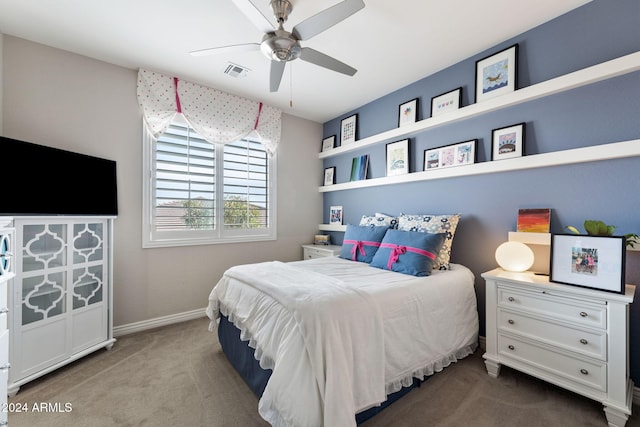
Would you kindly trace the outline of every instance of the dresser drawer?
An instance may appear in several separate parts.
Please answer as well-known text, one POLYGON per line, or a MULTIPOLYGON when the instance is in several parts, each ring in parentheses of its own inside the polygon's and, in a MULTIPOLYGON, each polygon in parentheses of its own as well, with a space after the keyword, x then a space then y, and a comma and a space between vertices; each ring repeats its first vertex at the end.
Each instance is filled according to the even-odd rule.
POLYGON ((521 310, 557 319, 591 327, 603 329, 607 327, 606 304, 599 305, 575 300, 570 298, 538 292, 529 291, 517 289, 498 284, 498 305, 503 307, 521 310))
POLYGON ((332 256, 339 255, 340 251, 340 246, 334 245, 317 246, 307 245, 303 245, 303 260, 312 259, 324 257, 328 257, 332 256))
POLYGON ((597 330, 591 331, 547 321, 543 319, 533 317, 499 308, 498 311, 498 329, 517 335, 522 335, 573 351, 590 357, 594 357, 606 361, 607 359, 606 349, 607 337, 606 332, 597 330))
POLYGON ((591 362, 569 356, 516 338, 499 333, 498 338, 498 352, 504 359, 505 364, 509 365, 508 358, 529 365, 536 374, 549 377, 561 377, 572 382, 595 389, 606 393, 607 375, 607 366, 605 362, 591 362))

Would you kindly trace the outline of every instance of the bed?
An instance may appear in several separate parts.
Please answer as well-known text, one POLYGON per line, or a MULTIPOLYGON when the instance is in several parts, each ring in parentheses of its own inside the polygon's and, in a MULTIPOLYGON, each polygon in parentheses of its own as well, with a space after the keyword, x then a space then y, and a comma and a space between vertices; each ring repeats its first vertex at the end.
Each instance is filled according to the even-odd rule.
POLYGON ((353 250, 354 260, 337 256, 285 263, 276 261, 236 266, 229 269, 211 291, 207 313, 211 321, 210 330, 217 329, 225 354, 260 398, 258 408, 260 415, 273 426, 356 426, 356 414, 370 413, 404 392, 416 383, 475 351, 478 338, 478 320, 473 274, 467 267, 451 263, 446 270, 434 270, 424 277, 374 267, 368 262, 354 262, 362 247, 353 250))

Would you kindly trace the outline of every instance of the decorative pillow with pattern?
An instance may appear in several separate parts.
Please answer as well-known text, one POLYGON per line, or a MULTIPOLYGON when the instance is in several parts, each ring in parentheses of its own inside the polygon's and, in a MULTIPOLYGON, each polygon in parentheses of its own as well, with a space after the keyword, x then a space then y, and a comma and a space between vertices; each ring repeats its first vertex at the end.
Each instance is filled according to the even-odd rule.
POLYGON ((433 234, 445 233, 445 240, 438 255, 438 261, 434 267, 441 270, 445 270, 449 269, 452 243, 461 214, 440 215, 422 214, 400 214, 398 221, 398 230, 432 233, 433 234))
POLYGON ((445 233, 437 234, 420 232, 404 231, 388 229, 380 245, 371 262, 371 266, 396 272, 417 276, 427 276, 431 274, 437 261, 438 254, 445 239, 445 233))
POLYGON ((395 217, 380 213, 376 213, 373 216, 369 215, 363 215, 360 221, 359 226, 382 226, 392 228, 397 228, 398 219, 395 217))
POLYGON ((370 263, 379 247, 388 227, 357 226, 349 224, 346 229, 339 257, 355 261, 370 263))

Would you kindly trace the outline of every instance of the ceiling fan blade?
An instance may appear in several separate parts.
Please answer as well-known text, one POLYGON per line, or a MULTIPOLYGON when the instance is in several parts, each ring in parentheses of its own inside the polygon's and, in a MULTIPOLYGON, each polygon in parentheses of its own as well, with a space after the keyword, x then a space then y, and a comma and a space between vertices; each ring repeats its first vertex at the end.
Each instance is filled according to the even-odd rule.
POLYGON ((320 12, 313 16, 297 24, 292 30, 292 34, 299 40, 306 40, 322 32, 354 14, 365 6, 363 0, 345 0, 333 6, 320 12))
POLYGON ((232 45, 210 48, 199 50, 191 51, 190 54, 194 56, 202 56, 216 54, 234 53, 241 52, 259 50, 261 45, 257 43, 248 43, 244 44, 232 45))
POLYGON ((356 69, 332 57, 308 47, 303 47, 301 50, 300 59, 314 64, 352 77, 357 71, 356 69))
POLYGON ((273 32, 276 28, 268 18, 249 0, 232 0, 236 7, 251 21, 253 25, 257 28, 263 33, 273 32))
POLYGON ((271 60, 270 81, 270 92, 277 92, 279 88, 284 71, 286 62, 271 60))

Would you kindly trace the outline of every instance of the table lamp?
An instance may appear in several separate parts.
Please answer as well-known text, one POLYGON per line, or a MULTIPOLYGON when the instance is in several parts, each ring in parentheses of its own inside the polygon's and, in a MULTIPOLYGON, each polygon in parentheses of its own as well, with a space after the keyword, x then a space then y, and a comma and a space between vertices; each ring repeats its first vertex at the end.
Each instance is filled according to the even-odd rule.
POLYGON ((534 264, 534 253, 526 244, 515 241, 509 241, 504 243, 503 243, 496 249, 495 258, 500 267, 507 271, 518 272, 522 272, 528 270, 534 264))

